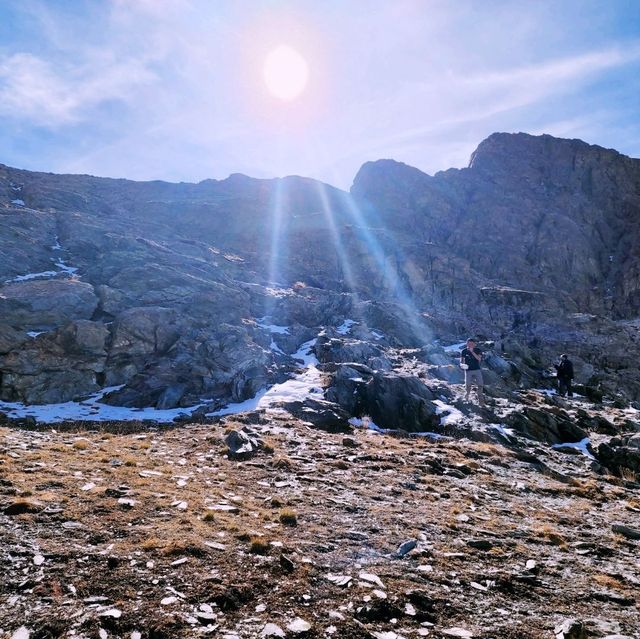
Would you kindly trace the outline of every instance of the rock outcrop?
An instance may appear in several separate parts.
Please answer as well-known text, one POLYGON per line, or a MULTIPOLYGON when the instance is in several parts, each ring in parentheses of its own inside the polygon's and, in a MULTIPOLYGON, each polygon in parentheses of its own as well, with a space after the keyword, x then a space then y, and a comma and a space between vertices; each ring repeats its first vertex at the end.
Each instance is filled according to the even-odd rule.
POLYGON ((261 389, 293 373, 301 363, 290 357, 302 343, 319 336, 315 351, 326 373, 325 384, 345 411, 366 410, 383 422, 421 430, 433 418, 433 386, 438 380, 459 383, 460 374, 447 354, 429 347, 475 334, 491 343, 496 391, 545 384, 546 370, 558 352, 571 351, 578 381, 593 392, 624 401, 640 399, 637 365, 640 347, 640 161, 580 141, 496 133, 480 144, 468 168, 429 175, 389 159, 363 165, 349 194, 306 178, 258 180, 239 175, 194 184, 140 183, 83 176, 34 173, 0 166, 0 400, 34 403, 76 400, 100 388, 115 386, 105 401, 129 406, 186 407, 205 400, 216 406, 247 399, 261 389), (371 397, 356 392, 347 402, 342 370, 352 364, 369 366, 371 397), (422 379, 405 380, 405 349, 428 349, 410 356, 423 360, 422 379), (353 321, 348 330, 335 332, 346 319, 353 321))

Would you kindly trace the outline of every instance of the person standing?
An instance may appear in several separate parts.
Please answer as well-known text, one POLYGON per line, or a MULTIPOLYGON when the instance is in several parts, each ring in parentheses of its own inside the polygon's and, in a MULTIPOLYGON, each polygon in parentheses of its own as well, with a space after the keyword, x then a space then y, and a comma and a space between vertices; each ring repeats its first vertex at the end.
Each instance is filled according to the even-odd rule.
POLYGON ((562 354, 558 364, 553 364, 557 372, 558 388, 558 392, 563 398, 566 394, 569 398, 573 396, 572 387, 572 382, 574 375, 573 365, 567 354, 562 354))
POLYGON ((466 342, 466 347, 461 351, 460 360, 460 364, 465 372, 466 400, 468 402, 473 383, 476 387, 479 404, 483 408, 485 405, 483 390, 483 378, 481 368, 482 352, 477 349, 475 339, 469 338, 466 342))

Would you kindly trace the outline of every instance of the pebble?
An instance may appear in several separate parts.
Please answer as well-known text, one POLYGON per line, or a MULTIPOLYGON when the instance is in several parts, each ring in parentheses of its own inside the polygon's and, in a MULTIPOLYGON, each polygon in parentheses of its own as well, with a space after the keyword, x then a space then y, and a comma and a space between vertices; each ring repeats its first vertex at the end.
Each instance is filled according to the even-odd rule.
POLYGON ((45 559, 42 555, 38 554, 33 557, 33 561, 34 565, 38 566, 42 565, 45 561, 45 559))
POLYGON ((135 504, 136 503, 134 499, 122 497, 118 499, 118 504, 124 508, 132 508, 135 504))
POLYGON ((98 616, 103 617, 109 617, 117 619, 121 617, 122 616, 122 612, 120 610, 116 608, 112 608, 102 612, 98 613, 98 616))
POLYGON ((301 618, 298 617, 287 626, 287 629, 291 632, 295 634, 302 634, 308 632, 311 628, 311 624, 301 618))
POLYGON ((398 548, 397 553, 399 557, 403 557, 407 554, 412 550, 416 548, 417 544, 418 543, 416 539, 411 539, 402 543, 398 548))
POLYGON ((468 630, 458 627, 454 627, 450 628, 444 629, 440 632, 444 635, 450 637, 456 637, 464 639, 470 639, 473 637, 473 633, 468 630))
POLYGON ((213 549, 222 551, 226 549, 226 545, 221 543, 205 541, 204 544, 209 547, 213 549))
POLYGON ((16 630, 11 636, 11 639, 29 639, 30 635, 30 631, 27 627, 23 626, 22 626, 16 630))
POLYGON ((178 566, 188 562, 188 558, 184 557, 171 562, 170 566, 178 566))
POLYGON ((131 634, 130 639, 141 639, 142 636, 140 632, 138 631, 133 631, 131 634))
POLYGON ((82 491, 89 491, 96 487, 96 484, 92 482, 91 482, 84 484, 81 488, 82 491))
POLYGON ((383 583, 378 576, 372 573, 368 573, 364 571, 359 573, 359 578, 364 581, 377 585, 379 588, 384 589, 385 587, 383 583))
POLYGON ((267 623, 261 631, 260 636, 265 638, 270 637, 284 638, 286 636, 284 630, 277 625, 273 623, 267 623))
POLYGON ((344 587, 348 585, 352 581, 352 577, 347 575, 339 575, 327 574, 326 579, 339 586, 344 587))
POLYGON ((160 603, 164 606, 173 604, 174 603, 178 600, 178 598, 174 596, 170 596, 162 599, 160 603))

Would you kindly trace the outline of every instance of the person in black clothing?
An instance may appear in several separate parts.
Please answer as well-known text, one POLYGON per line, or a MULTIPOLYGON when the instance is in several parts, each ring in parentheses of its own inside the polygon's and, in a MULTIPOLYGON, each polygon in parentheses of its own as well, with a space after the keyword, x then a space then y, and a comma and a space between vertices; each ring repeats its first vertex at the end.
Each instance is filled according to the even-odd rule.
POLYGON ((476 348, 476 342, 470 337, 466 343, 466 347, 461 351, 460 358, 460 363, 465 372, 466 397, 465 398, 468 402, 473 382, 476 384, 479 405, 484 408, 485 404, 483 390, 483 380, 481 368, 482 352, 476 348))
POLYGON ((567 354, 561 354, 559 363, 554 365, 557 372, 558 386, 558 393, 562 396, 568 395, 568 397, 573 397, 572 386, 572 380, 574 376, 573 364, 569 359, 567 354))

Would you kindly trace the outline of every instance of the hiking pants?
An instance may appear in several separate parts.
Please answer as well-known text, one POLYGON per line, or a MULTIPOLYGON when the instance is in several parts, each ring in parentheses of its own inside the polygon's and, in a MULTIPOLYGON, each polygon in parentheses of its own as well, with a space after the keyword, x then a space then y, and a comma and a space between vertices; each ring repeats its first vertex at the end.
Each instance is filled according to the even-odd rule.
POLYGON ((573 397, 572 386, 572 380, 565 378, 558 378, 558 393, 562 396, 568 395, 568 397, 573 397))
POLYGON ((480 405, 484 406, 483 383, 483 378, 481 370, 465 370, 466 398, 468 401, 471 390, 473 382, 476 384, 478 400, 480 405))

